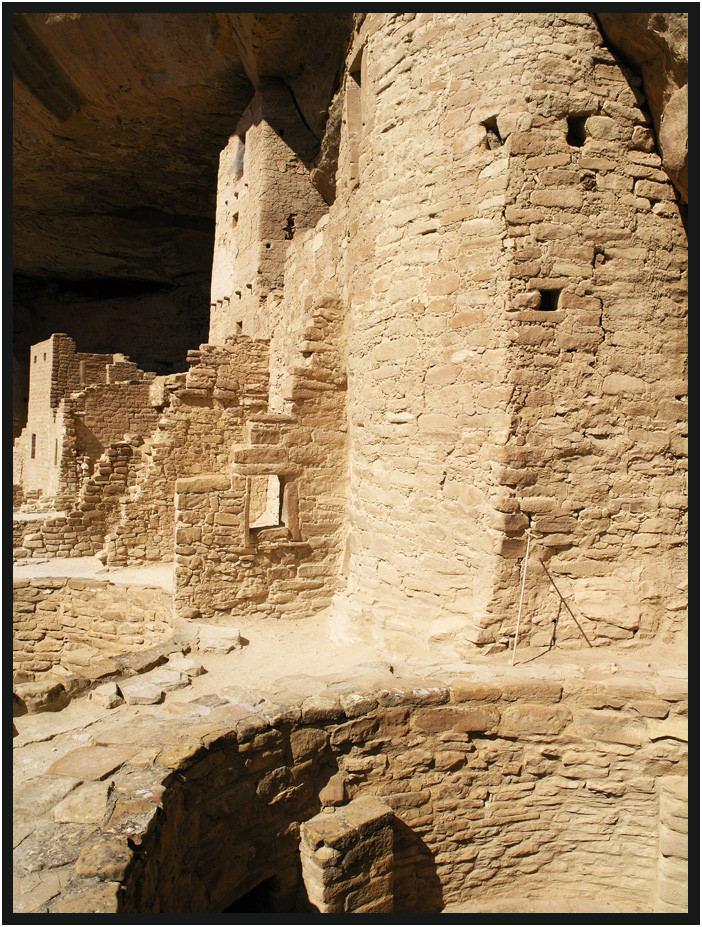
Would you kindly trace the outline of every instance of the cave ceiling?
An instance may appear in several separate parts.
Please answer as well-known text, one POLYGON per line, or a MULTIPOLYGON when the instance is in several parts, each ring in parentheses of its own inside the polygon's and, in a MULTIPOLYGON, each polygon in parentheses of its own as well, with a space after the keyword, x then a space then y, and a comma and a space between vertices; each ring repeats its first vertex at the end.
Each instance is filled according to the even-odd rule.
POLYGON ((250 99, 259 80, 274 76, 286 81, 313 132, 321 139, 325 117, 354 17, 347 13, 111 13, 107 12, 63 13, 23 12, 13 14, 13 272, 21 277, 74 282, 94 278, 170 283, 200 272, 211 263, 218 156, 250 99))

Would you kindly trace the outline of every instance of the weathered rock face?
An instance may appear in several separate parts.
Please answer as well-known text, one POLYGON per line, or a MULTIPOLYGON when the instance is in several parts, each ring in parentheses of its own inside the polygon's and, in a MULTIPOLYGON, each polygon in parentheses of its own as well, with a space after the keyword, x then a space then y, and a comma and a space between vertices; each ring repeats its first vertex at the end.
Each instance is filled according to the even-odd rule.
POLYGON ((635 12, 628 8, 624 10, 597 13, 596 17, 606 40, 627 62, 641 72, 644 90, 651 113, 664 168, 670 176, 684 203, 688 203, 688 14, 675 12, 635 12))

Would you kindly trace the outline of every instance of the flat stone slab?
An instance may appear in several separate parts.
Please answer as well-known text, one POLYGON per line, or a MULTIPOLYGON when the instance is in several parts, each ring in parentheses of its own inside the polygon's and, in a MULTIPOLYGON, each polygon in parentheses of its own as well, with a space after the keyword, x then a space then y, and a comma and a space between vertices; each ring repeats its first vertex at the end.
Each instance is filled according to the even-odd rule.
POLYGON ((140 679, 136 679, 120 683, 120 689, 125 700, 129 704, 158 704, 162 702, 164 698, 164 692, 161 687, 152 683, 140 679))
POLYGON ((226 654, 234 650, 242 647, 240 632, 236 629, 232 628, 209 625, 201 625, 198 629, 198 640, 197 647, 200 651, 226 654))
POLYGON ((160 668, 146 675, 142 681, 153 685, 165 692, 177 690, 186 687, 190 685, 190 679, 187 674, 181 672, 177 669, 164 668, 160 668))
POLYGON ((79 785, 81 777, 69 779, 63 774, 55 778, 48 775, 31 778, 27 780, 15 789, 13 795, 13 808, 16 813, 27 813, 35 816, 43 813, 59 802, 70 792, 79 785))
POLYGON ((54 819, 57 823, 79 823, 83 824, 100 823, 106 814, 108 796, 112 784, 111 780, 86 783, 76 789, 54 807, 52 812, 54 819))
POLYGON ((30 913, 60 893, 70 878, 69 873, 53 870, 49 870, 37 873, 21 878, 14 877, 13 882, 13 909, 15 913, 30 913))
POLYGON ((87 746, 73 751, 57 761, 47 771, 48 775, 68 776, 82 780, 102 780, 120 767, 137 752, 136 748, 124 746, 117 747, 87 746))

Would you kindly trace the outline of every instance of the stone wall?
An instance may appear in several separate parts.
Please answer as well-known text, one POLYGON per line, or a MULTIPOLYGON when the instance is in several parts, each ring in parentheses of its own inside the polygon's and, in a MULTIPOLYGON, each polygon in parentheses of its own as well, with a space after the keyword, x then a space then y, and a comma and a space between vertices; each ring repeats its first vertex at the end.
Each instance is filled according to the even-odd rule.
POLYGON ((232 615, 252 612, 260 616, 303 617, 331 604, 339 573, 346 518, 345 379, 343 372, 344 331, 342 310, 334 301, 322 299, 289 316, 284 349, 276 339, 277 357, 273 369, 282 374, 272 386, 268 407, 282 409, 248 415, 242 439, 230 446, 230 476, 177 481, 176 488, 176 607, 179 614, 232 615))
MULTIPOLYGON (((133 477, 132 468, 134 448, 128 441, 111 445, 97 460, 92 476, 87 472, 75 480, 80 489, 75 500, 71 500, 66 512, 47 516, 39 521, 24 520, 21 515, 15 517, 13 527, 13 554, 15 558, 30 557, 78 557, 95 555, 103 549, 106 532, 118 521, 121 511, 121 499, 133 477)), ((71 455, 67 465, 75 468, 75 456, 71 455)))
POLYGON ((395 913, 434 912, 459 901, 478 903, 501 897, 567 898, 572 905, 617 903, 620 911, 655 912, 659 859, 659 794, 660 777, 686 776, 686 695, 683 681, 662 676, 647 681, 638 676, 592 682, 539 682, 507 669, 490 684, 459 676, 449 684, 427 677, 409 679, 358 666, 352 677, 287 677, 265 693, 247 693, 192 703, 174 719, 143 718, 121 724, 107 720, 93 731, 92 745, 62 759, 45 775, 74 777, 74 804, 93 783, 79 783, 87 761, 109 771, 113 787, 89 822, 60 814, 63 825, 26 838, 15 853, 20 870, 31 859, 37 840, 63 842, 62 890, 44 912, 220 912, 259 884, 269 879, 268 911, 289 912, 310 910, 300 873, 299 828, 326 807, 342 809, 357 796, 374 796, 394 811, 392 863, 395 913))
POLYGON ((232 338, 226 345, 201 345, 199 350, 188 352, 190 367, 187 374, 169 378, 163 388, 162 405, 164 409, 154 433, 141 450, 129 496, 124 499, 119 523, 108 536, 106 546, 108 564, 120 565, 155 560, 173 560, 174 553, 175 510, 175 483, 178 478, 207 473, 223 474, 227 470, 231 443, 241 438, 246 416, 266 409, 268 377, 268 343, 243 336, 232 338))
POLYGON ((682 914, 688 912, 688 781, 686 777, 670 776, 659 779, 660 810, 657 900, 657 911, 682 914))
POLYGON ((32 346, 30 361, 31 369, 27 426, 16 441, 13 469, 25 492, 37 493, 62 505, 73 497, 81 482, 76 476, 77 455, 86 458, 91 472, 99 456, 113 443, 124 439, 125 433, 151 434, 157 419, 150 395, 154 374, 146 374, 122 354, 76 353, 74 341, 65 334, 55 334, 48 340, 32 346))
MULTIPOLYGON (((128 382, 111 382, 101 385, 93 385, 82 391, 72 394, 66 401, 66 413, 76 417, 76 443, 75 454, 89 457, 91 471, 95 462, 105 449, 115 442, 123 440, 126 434, 137 435, 147 439, 156 428, 159 416, 151 400, 151 393, 154 377, 128 382)), ((112 372, 108 366, 108 376, 112 372)))
POLYGON ((321 813, 301 826, 300 851, 303 881, 308 900, 313 908, 322 913, 392 913, 394 907, 393 876, 393 812, 385 803, 372 797, 361 796, 339 810, 324 809, 332 813, 321 813))
POLYGON ((35 677, 59 668, 90 673, 91 666, 132 649, 148 648, 167 639, 171 634, 172 599, 170 594, 159 589, 131 586, 118 586, 111 583, 60 578, 13 580, 13 667, 15 675, 25 679, 35 677))
MULTIPOLYGON (((339 626, 354 634, 379 637, 404 653, 435 646, 465 654, 473 643, 505 647, 514 631, 527 529, 593 644, 684 633, 686 580, 683 560, 686 526, 685 233, 652 139, 649 122, 626 72, 606 49, 590 14, 426 14, 369 14, 347 59, 336 200, 329 213, 329 229, 341 215, 350 245, 338 285, 348 297, 350 489, 347 592, 336 601, 339 626)), ((537 644, 549 642, 561 600, 536 562, 529 568, 521 635, 537 644)), ((573 623, 559 622, 559 638, 573 646, 588 646, 573 623)), ((288 256, 287 274, 299 252, 293 241, 288 256)))
POLYGON ((217 221, 211 295, 210 341, 220 343, 238 331, 257 337, 270 337, 276 318, 267 318, 266 301, 271 291, 282 288, 287 243, 299 232, 312 227, 327 210, 327 205, 311 182, 306 162, 310 161, 317 146, 316 140, 302 120, 288 88, 279 81, 263 81, 220 158, 217 200, 217 221))

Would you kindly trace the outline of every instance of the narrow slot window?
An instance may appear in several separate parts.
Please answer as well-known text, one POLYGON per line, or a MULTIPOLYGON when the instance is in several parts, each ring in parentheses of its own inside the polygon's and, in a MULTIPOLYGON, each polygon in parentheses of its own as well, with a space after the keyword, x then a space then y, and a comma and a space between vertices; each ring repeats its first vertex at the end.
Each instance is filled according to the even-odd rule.
POLYGON ((264 475, 262 476, 252 476, 250 484, 249 517, 249 529, 271 527, 281 526, 282 495, 282 484, 280 478, 276 475, 264 475))
POLYGON ((36 459, 36 434, 31 434, 31 446, 30 455, 31 459, 36 459))
POLYGON ((583 147, 587 138, 587 134, 585 126, 587 117, 568 117, 567 120, 568 129, 566 139, 568 145, 572 147, 583 147))
POLYGON ((234 157, 232 172, 234 176, 234 181, 237 182, 243 177, 244 171, 245 139, 240 136, 237 136, 237 148, 234 157))
POLYGON ((486 131, 486 142, 488 149, 492 150, 501 147, 503 143, 497 124, 497 117, 491 117, 483 122, 482 124, 486 131))

